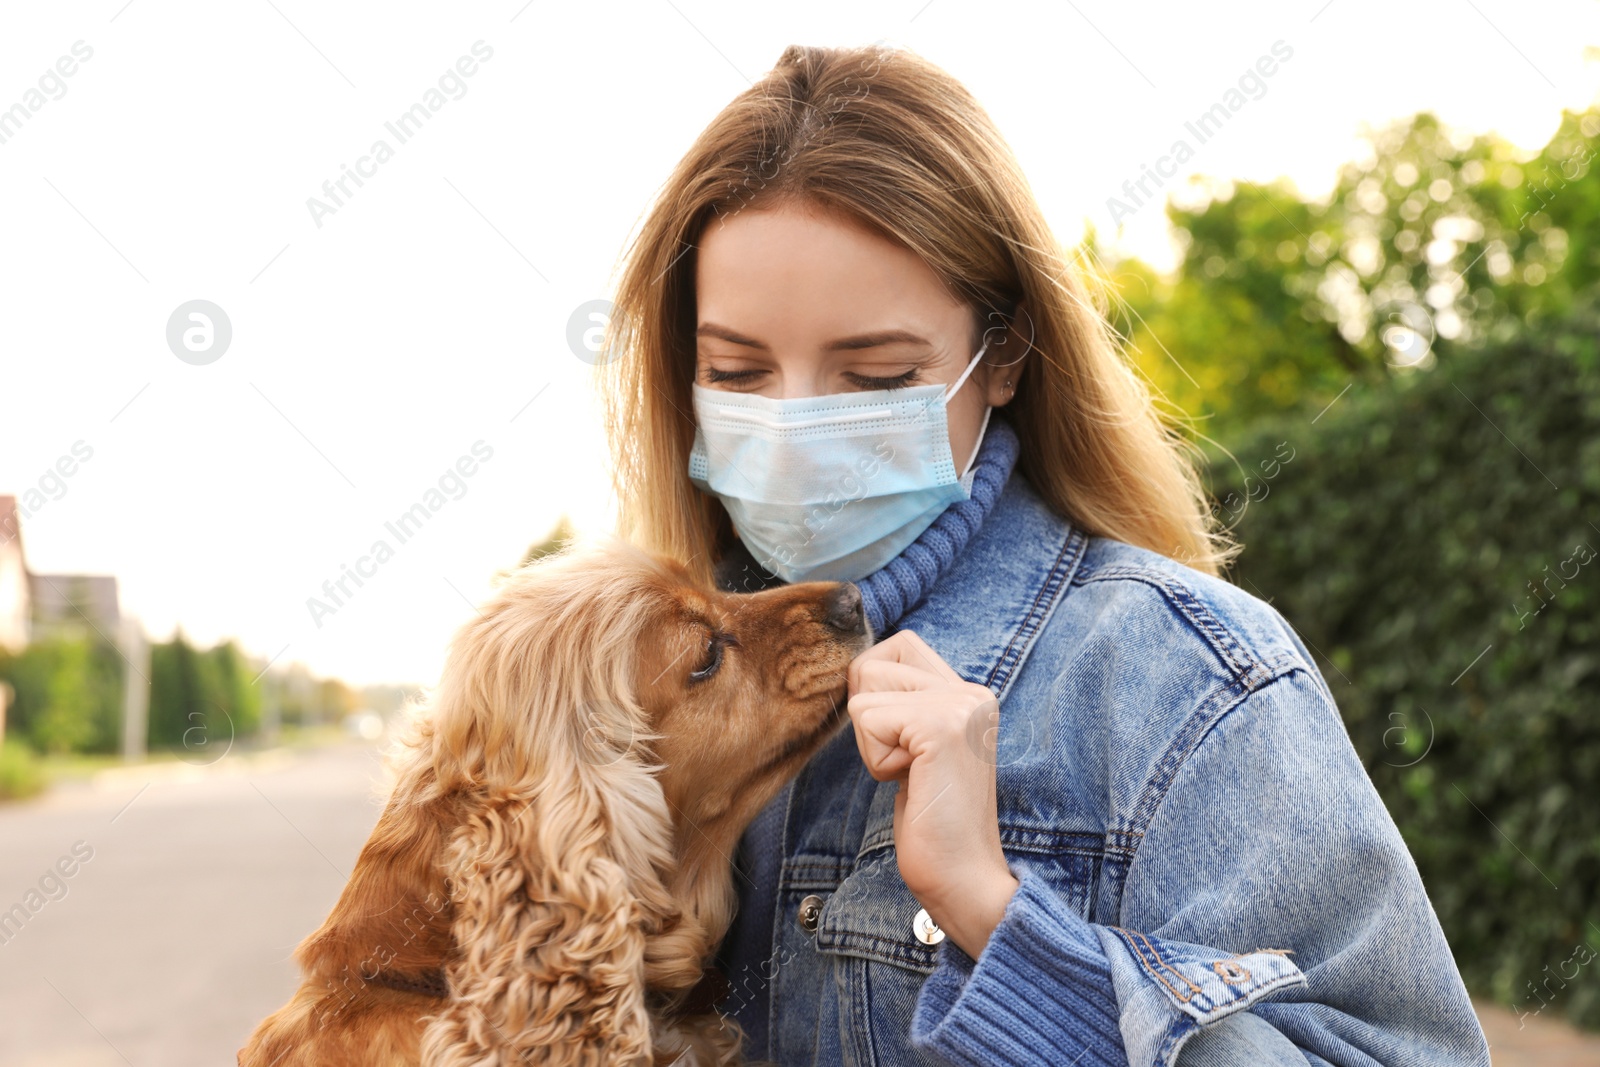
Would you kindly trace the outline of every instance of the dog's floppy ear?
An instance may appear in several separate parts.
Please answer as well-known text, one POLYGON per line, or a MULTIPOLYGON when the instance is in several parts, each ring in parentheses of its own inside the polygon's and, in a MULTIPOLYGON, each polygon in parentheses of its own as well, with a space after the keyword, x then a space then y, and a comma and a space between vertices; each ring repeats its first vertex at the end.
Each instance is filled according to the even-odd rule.
POLYGON ((423 1062, 445 1065, 502 1062, 495 1054, 539 1051, 539 1062, 555 1065, 649 1063, 652 1031, 644 996, 646 917, 632 888, 630 873, 612 856, 604 811, 585 776, 574 774, 541 782, 539 790, 495 789, 477 810, 470 810, 447 847, 445 864, 455 906, 454 938, 459 952, 450 967, 451 1001, 424 1034, 423 1062))
POLYGON ((422 1062, 444 1067, 511 1061, 519 1053, 537 1051, 536 1062, 558 1066, 649 1064, 652 1057, 652 1018, 646 990, 687 991, 698 981, 707 938, 702 923, 685 914, 666 884, 675 867, 671 813, 652 758, 648 718, 632 692, 637 647, 656 619, 657 601, 640 593, 640 575, 623 566, 632 556, 567 552, 520 571, 458 635, 437 696, 428 751, 439 791, 460 799, 459 816, 441 858, 452 906, 454 954, 447 967, 451 999, 423 1033, 422 1062))

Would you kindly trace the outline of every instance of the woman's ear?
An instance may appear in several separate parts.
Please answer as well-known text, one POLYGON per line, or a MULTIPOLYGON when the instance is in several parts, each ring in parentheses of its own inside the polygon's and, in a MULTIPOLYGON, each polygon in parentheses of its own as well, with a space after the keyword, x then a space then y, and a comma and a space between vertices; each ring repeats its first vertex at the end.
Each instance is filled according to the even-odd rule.
POLYGON ((537 1062, 554 1065, 649 1063, 652 1049, 651 1025, 646 1003, 646 939, 651 921, 637 899, 628 869, 612 855, 613 836, 593 778, 578 773, 545 779, 535 788, 494 790, 454 831, 444 857, 455 913, 453 935, 458 954, 447 966, 452 998, 430 1023, 422 1041, 422 1061, 441 1067, 503 1061, 500 1054, 536 1054, 537 1062))
POLYGON ((1032 352, 1034 331, 1032 319, 1024 303, 1020 300, 1010 316, 991 311, 984 337, 990 343, 982 364, 985 374, 986 403, 993 407, 1003 407, 1015 397, 1026 357, 1032 352))

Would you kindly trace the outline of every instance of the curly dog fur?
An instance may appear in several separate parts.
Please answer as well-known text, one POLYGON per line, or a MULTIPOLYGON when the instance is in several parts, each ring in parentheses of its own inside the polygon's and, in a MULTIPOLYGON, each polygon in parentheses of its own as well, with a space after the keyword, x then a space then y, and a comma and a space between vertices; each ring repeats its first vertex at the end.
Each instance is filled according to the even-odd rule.
POLYGON ((611 538, 573 546, 508 574, 482 612, 458 630, 438 685, 408 706, 406 730, 385 761, 394 781, 381 815, 332 913, 294 952, 304 978, 289 1003, 260 1023, 237 1058, 242 1067, 328 1067, 423 1064, 440 1067, 535 1063, 563 1067, 739 1063, 740 1032, 733 1020, 693 1011, 688 999, 731 921, 737 901, 729 858, 749 821, 843 723, 847 664, 872 642, 853 585, 813 581, 741 596, 696 587, 684 566, 611 538), (405 987, 405 980, 443 972, 444 997, 405 987))

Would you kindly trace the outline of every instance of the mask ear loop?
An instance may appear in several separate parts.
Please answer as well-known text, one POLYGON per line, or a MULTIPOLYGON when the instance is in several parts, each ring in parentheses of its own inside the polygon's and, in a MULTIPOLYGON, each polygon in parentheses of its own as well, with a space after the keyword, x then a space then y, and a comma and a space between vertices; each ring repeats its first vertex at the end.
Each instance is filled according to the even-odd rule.
MULTIPOLYGON (((985 330, 983 344, 966 368, 951 388, 944 396, 946 402, 953 397, 982 359, 990 344, 989 334, 993 327, 985 330)), ((993 410, 992 406, 986 405, 982 423, 970 456, 959 477, 964 478, 970 471, 977 458, 987 427, 988 422, 993 410)))
POLYGON ((990 417, 994 407, 986 405, 984 416, 970 456, 964 468, 960 477, 965 478, 967 474, 971 472, 982 445, 990 417))
MULTIPOLYGON (((1003 322, 996 326, 985 328, 983 344, 966 368, 942 398, 948 403, 975 369, 990 346, 990 334, 997 329, 1003 330, 1009 327, 1010 323, 1003 322)), ((964 467, 961 477, 965 477, 970 471, 977 458, 993 409, 992 405, 986 405, 984 416, 972 453, 964 467)), ((1004 364, 994 364, 993 367, 1008 367, 1016 365, 1032 351, 1035 328, 1029 313, 1030 335, 1027 349, 1016 359, 1004 364)), ((1000 313, 991 311, 992 316, 1000 313)))
POLYGON ((984 343, 950 389, 946 391, 943 398, 947 402, 956 394, 979 363, 990 345, 986 334, 990 331, 986 330, 984 343))
MULTIPOLYGON (((986 433, 988 423, 994 409, 992 405, 986 405, 985 413, 975 445, 963 472, 963 479, 970 472, 976 460, 986 433)), ((994 368, 1015 366, 1031 353, 1036 332, 1031 316, 1024 307, 1023 312, 1028 315, 1030 330, 1028 346, 1020 356, 1010 362, 990 365, 994 368)), ((1010 322, 1003 322, 999 325, 986 328, 984 335, 984 343, 968 372, 972 370, 989 346, 991 332, 997 329, 1004 330, 1011 326, 1010 322)), ((991 317, 1000 313, 990 312, 991 317)), ((967 376, 964 372, 961 381, 967 376)), ((953 395, 953 389, 949 395, 953 395)))

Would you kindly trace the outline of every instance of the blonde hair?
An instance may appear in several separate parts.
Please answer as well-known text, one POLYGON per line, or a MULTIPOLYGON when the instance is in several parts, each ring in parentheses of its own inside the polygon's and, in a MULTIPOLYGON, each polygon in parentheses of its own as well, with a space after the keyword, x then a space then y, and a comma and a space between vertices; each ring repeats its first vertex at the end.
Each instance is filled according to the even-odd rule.
POLYGON ((791 45, 769 72, 714 117, 668 178, 626 253, 597 375, 620 510, 618 532, 647 548, 677 557, 704 579, 733 536, 721 503, 688 481, 687 462, 695 431, 691 394, 695 364, 695 245, 708 222, 741 210, 795 202, 843 213, 915 252, 972 308, 979 327, 989 315, 1011 316, 1021 301, 1033 328, 1033 347, 1021 365, 1015 398, 1005 409, 1020 438, 1019 470, 1054 511, 1089 533, 1139 545, 1214 575, 1239 552, 1213 517, 1194 461, 1200 452, 1162 419, 1149 386, 1131 368, 1106 317, 1108 287, 1103 275, 1063 254, 1008 146, 986 112, 955 78, 913 52, 877 45, 832 48, 791 45))

